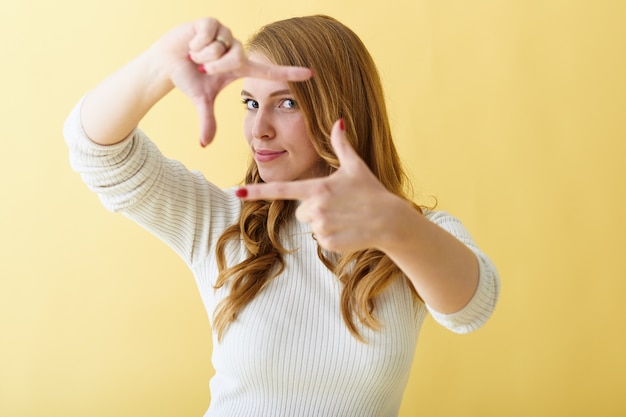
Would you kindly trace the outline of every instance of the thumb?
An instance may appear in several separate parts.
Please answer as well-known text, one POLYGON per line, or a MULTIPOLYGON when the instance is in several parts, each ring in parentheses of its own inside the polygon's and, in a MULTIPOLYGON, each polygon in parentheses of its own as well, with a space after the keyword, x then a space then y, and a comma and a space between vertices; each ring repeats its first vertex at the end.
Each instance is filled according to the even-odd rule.
POLYGON ((214 113, 214 108, 213 101, 208 99, 205 97, 196 102, 195 106, 197 110, 200 122, 200 143, 202 147, 209 145, 214 139, 216 131, 216 121, 214 113))
POLYGON ((348 141, 346 137, 345 122, 343 118, 336 121, 332 129, 330 140, 334 151, 339 161, 341 169, 355 166, 361 159, 348 141))

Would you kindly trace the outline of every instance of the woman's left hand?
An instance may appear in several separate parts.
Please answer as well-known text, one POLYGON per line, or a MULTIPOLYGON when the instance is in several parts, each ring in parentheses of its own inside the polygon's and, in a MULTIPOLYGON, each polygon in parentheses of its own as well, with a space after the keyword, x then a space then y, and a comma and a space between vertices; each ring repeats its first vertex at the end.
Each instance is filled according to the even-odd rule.
POLYGON ((309 223, 317 241, 325 249, 337 252, 354 251, 369 248, 377 248, 383 250, 387 239, 391 239, 391 228, 394 217, 397 213, 396 207, 409 206, 407 202, 390 192, 382 185, 347 141, 342 126, 343 121, 338 121, 333 127, 331 134, 331 142, 340 164, 340 168, 332 174, 326 177, 290 182, 274 182, 262 184, 249 184, 237 192, 242 199, 253 200, 300 200, 301 202, 296 212, 297 219, 302 222, 309 223))

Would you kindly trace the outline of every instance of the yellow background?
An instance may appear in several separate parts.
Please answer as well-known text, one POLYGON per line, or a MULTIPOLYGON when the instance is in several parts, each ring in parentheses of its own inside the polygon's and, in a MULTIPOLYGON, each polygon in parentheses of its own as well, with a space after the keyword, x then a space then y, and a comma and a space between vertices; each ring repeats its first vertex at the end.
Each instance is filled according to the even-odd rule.
MULTIPOLYGON (((63 416, 201 416, 209 404, 210 338, 206 315, 190 274, 170 249, 121 216, 106 212, 70 169, 61 131, 64 118, 81 95, 107 74, 133 57, 171 26, 204 15, 218 16, 243 40, 265 22, 295 15, 323 13, 338 17, 361 35, 380 67, 397 142, 423 202, 436 195, 440 208, 459 216, 499 267, 504 289, 495 315, 485 328, 465 337, 452 334, 426 320, 400 416, 626 416, 625 196, 626 113, 626 2, 559 0, 425 0, 370 2, 355 0, 248 1, 49 0, 4 1, 0 18, 0 118, 0 175, 2 194, 0 213, 0 417, 63 416)), ((240 181, 245 159, 241 122, 243 114, 235 84, 219 97, 219 133, 215 144, 204 150, 197 145, 197 118, 191 105, 176 92, 156 106, 143 125, 166 153, 203 172, 222 187, 240 181)))

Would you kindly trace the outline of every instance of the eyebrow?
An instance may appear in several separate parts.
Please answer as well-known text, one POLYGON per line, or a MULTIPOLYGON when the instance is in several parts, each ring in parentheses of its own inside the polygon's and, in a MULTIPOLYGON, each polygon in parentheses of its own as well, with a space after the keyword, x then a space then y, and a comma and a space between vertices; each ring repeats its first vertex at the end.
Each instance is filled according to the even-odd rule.
MULTIPOLYGON (((282 89, 284 90, 280 90, 272 92, 269 96, 270 97, 280 96, 287 95, 292 95, 292 92, 288 89, 282 89)), ((253 95, 245 90, 242 90, 241 93, 242 96, 254 97, 253 95)))

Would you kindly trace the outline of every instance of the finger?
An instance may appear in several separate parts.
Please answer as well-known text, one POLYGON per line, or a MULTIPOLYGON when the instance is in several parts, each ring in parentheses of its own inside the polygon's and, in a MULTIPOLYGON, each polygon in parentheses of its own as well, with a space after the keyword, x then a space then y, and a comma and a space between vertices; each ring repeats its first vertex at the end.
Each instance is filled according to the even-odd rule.
POLYGON ((222 25, 219 21, 213 18, 197 19, 193 24, 195 34, 188 44, 191 53, 199 51, 211 43, 217 35, 219 30, 222 25))
POLYGON ((310 210, 307 210, 306 201, 302 201, 298 206, 295 213, 295 216, 298 221, 302 223, 309 223, 313 220, 310 214, 310 210))
POLYGON ((243 48, 240 42, 235 39, 233 39, 230 49, 223 54, 219 59, 211 61, 210 60, 204 64, 204 69, 207 74, 217 74, 230 72, 235 76, 240 77, 239 73, 245 72, 245 67, 248 65, 243 48))
POLYGON ((249 184, 244 187, 239 188, 236 193, 239 198, 246 200, 304 200, 318 191, 322 184, 319 179, 306 180, 289 182, 276 182, 256 184, 249 184))
POLYGON ((352 147, 346 137, 345 122, 342 118, 341 120, 336 121, 331 131, 331 144, 339 161, 341 169, 350 169, 361 162, 361 158, 352 147))
POLYGON ((313 72, 309 68, 292 66, 279 66, 271 64, 266 64, 248 60, 245 54, 243 47, 240 42, 235 39, 229 51, 219 59, 205 64, 204 69, 207 74, 214 74, 230 72, 237 78, 246 77, 267 79, 281 81, 304 81, 309 79, 313 76, 313 72))
POLYGON ((214 114, 213 101, 204 99, 194 104, 195 105, 199 115, 200 123, 200 143, 202 147, 204 147, 211 143, 216 134, 216 120, 214 114))
POLYGON ((234 42, 231 31, 226 26, 221 26, 217 32, 215 38, 212 39, 200 49, 190 52, 190 56, 193 61, 197 63, 204 63, 219 59, 229 51, 234 42))
POLYGON ((233 38, 231 30, 225 26, 221 26, 215 38, 214 43, 220 44, 225 52, 229 50, 233 42, 233 38))
POLYGON ((313 76, 313 72, 310 68, 294 66, 283 66, 264 63, 253 61, 248 61, 242 76, 280 81, 304 81, 309 79, 313 76))

